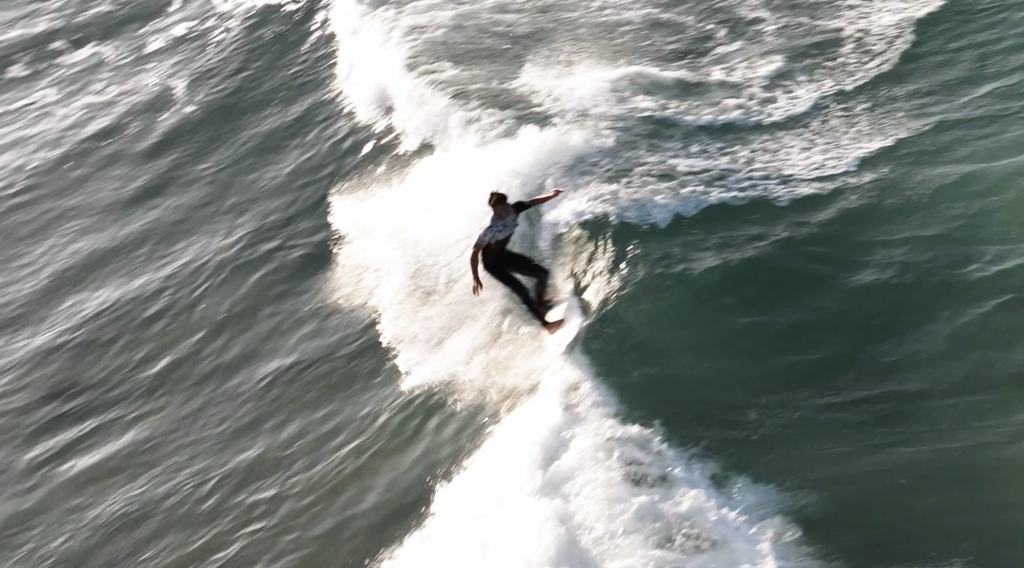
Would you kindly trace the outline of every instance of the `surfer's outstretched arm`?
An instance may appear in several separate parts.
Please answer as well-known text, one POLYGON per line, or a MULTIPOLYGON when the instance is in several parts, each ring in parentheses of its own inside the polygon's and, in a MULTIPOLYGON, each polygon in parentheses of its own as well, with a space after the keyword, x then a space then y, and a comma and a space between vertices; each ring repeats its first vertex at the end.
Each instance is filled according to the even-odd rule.
POLYGON ((471 258, 471 269, 474 283, 473 286, 473 294, 478 295, 483 286, 482 282, 480 279, 478 270, 479 258, 481 250, 481 247, 478 245, 473 247, 471 258))
POLYGON ((553 199, 563 193, 563 190, 559 189, 555 189, 550 193, 535 197, 527 201, 527 202, 531 207, 534 206, 543 204, 553 199))

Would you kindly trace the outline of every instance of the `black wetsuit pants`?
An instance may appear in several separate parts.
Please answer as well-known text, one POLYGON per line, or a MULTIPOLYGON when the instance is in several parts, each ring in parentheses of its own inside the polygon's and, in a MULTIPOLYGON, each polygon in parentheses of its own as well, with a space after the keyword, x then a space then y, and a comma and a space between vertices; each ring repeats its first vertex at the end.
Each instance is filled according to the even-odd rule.
POLYGON ((549 275, 549 271, 526 256, 506 250, 484 251, 482 258, 482 263, 486 271, 516 294, 534 317, 544 324, 544 316, 549 307, 546 294, 549 275), (519 274, 536 279, 535 288, 535 296, 531 296, 525 285, 512 274, 519 274))

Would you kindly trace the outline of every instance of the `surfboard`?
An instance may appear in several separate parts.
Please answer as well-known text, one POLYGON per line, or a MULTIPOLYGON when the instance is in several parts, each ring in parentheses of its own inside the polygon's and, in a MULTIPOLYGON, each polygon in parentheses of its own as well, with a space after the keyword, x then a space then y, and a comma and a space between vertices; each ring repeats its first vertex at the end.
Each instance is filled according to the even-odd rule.
POLYGON ((553 322, 564 319, 569 305, 569 301, 564 301, 554 306, 546 312, 544 319, 548 322, 553 322))
POLYGON ((557 352, 564 353, 573 346, 584 322, 583 312, 577 297, 573 296, 567 300, 552 307, 545 315, 545 320, 551 322, 563 319, 564 323, 560 329, 547 337, 548 347, 557 352))

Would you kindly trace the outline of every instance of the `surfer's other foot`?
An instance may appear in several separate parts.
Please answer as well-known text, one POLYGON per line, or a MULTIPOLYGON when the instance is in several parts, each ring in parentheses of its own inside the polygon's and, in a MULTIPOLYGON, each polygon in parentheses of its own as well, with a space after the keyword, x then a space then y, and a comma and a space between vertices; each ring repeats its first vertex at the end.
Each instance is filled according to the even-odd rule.
POLYGON ((548 333, 553 334, 559 330, 565 323, 564 319, 553 322, 545 322, 544 326, 548 333))

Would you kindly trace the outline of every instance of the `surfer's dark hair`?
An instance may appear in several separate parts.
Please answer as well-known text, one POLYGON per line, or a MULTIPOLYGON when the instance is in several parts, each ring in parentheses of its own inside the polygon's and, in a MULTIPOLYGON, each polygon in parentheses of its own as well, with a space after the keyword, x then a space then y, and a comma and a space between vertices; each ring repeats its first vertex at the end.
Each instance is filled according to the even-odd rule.
POLYGON ((508 203, 508 198, 506 194, 499 192, 491 192, 488 201, 488 205, 493 207, 494 206, 503 205, 508 203))

